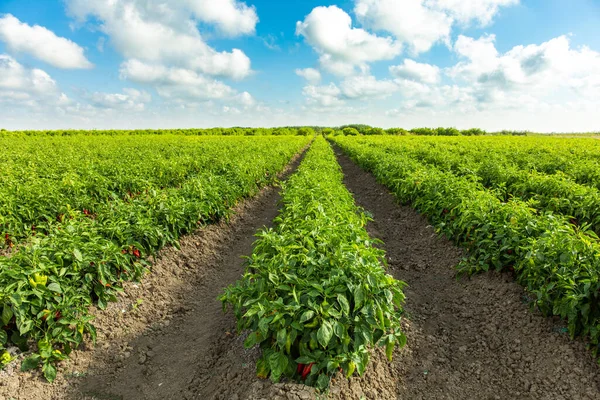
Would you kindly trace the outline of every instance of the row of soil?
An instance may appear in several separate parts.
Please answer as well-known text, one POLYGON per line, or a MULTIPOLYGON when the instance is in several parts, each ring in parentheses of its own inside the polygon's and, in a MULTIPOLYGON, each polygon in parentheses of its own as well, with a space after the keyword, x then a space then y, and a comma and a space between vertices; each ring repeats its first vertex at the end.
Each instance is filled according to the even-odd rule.
MULTIPOLYGON (((394 363, 388 363, 381 351, 375 350, 366 375, 349 381, 340 375, 334 380, 328 398, 342 399, 600 399, 600 370, 583 342, 570 340, 559 322, 545 318, 530 310, 524 300, 525 293, 509 275, 486 274, 467 279, 456 279, 454 269, 462 255, 460 249, 436 235, 425 219, 409 207, 399 206, 389 192, 342 154, 337 155, 346 177, 345 182, 359 204, 373 215, 374 221, 369 226, 370 235, 384 240, 391 275, 408 283, 405 326, 409 344, 394 356, 394 363)), ((243 350, 243 337, 236 336, 234 316, 223 313, 216 298, 223 288, 239 278, 244 268, 243 256, 251 254, 255 233, 263 226, 269 226, 277 214, 279 195, 277 188, 269 187, 256 197, 240 204, 230 222, 208 227, 182 240, 181 250, 167 249, 162 252, 151 273, 141 284, 128 284, 119 302, 111 304, 108 311, 97 313, 99 340, 96 348, 76 352, 72 361, 65 363, 56 384, 44 384, 37 372, 24 374, 6 370, 0 378, 0 398, 33 399, 309 399, 317 397, 312 389, 293 383, 273 384, 255 377, 254 365, 259 350, 243 350)))

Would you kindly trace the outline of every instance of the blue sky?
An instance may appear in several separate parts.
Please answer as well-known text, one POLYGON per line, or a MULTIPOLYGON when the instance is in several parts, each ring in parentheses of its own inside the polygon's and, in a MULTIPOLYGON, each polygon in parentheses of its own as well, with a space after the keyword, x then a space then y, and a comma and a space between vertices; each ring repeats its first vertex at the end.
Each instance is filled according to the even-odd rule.
POLYGON ((385 127, 446 126, 547 131, 600 131, 600 2, 595 0, 373 0, 326 1, 150 0, 0 0, 0 127, 12 129, 195 127, 247 125, 256 126, 364 123, 385 127))

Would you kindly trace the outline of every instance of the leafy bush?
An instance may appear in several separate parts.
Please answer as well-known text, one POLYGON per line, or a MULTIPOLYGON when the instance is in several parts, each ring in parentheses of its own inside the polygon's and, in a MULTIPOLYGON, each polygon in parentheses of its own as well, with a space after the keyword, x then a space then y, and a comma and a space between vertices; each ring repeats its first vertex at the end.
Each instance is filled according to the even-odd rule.
POLYGON ((385 133, 389 135, 396 135, 401 136, 399 135, 405 136, 403 135, 408 135, 409 132, 407 130, 400 128, 390 128, 386 130, 385 133))
POLYGON ((298 170, 283 187, 283 210, 275 222, 275 228, 260 232, 243 278, 234 285, 229 287, 220 298, 225 308, 231 305, 238 321, 238 331, 251 330, 244 346, 251 347, 259 343, 263 352, 257 366, 257 374, 265 379, 268 375, 275 383, 283 376, 304 381, 323 390, 329 385, 330 378, 341 368, 348 377, 364 373, 369 357, 368 348, 376 344, 384 345, 390 360, 396 344, 403 346, 406 340, 400 326, 401 305, 404 299, 402 289, 405 284, 386 275, 382 267, 384 252, 374 246, 365 229, 367 217, 357 209, 351 195, 343 185, 343 177, 332 150, 323 138, 318 137, 298 170))
POLYGON ((342 129, 342 131, 345 136, 357 136, 360 134, 359 131, 354 128, 348 127, 342 129))

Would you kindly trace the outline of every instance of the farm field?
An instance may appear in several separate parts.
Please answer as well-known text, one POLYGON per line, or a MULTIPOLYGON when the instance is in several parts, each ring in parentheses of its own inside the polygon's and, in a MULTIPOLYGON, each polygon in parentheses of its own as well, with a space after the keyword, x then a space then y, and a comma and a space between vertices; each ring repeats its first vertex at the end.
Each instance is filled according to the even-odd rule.
POLYGON ((76 132, 68 136, 0 136, 0 246, 1 345, 6 350, 0 397, 82 399, 121 398, 310 399, 321 390, 334 399, 523 398, 600 398, 600 371, 595 356, 600 341, 599 270, 600 141, 535 137, 449 137, 378 135, 222 136, 124 134, 83 136, 76 132))

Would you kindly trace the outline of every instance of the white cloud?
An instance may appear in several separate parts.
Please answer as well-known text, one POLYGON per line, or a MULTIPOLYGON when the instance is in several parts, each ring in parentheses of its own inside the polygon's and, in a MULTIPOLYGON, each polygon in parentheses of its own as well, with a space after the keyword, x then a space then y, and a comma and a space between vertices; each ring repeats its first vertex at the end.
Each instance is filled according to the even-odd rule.
POLYGON ((520 0, 437 0, 437 7, 447 12, 451 15, 458 21, 462 23, 468 23, 473 20, 478 21, 482 26, 486 26, 492 22, 493 18, 499 11, 500 7, 512 6, 518 4, 520 0))
POLYGON ((187 99, 201 100, 222 99, 230 98, 234 97, 237 93, 233 88, 219 81, 207 77, 192 70, 180 68, 171 68, 156 64, 147 64, 137 60, 129 60, 121 65, 120 74, 122 79, 126 79, 136 83, 153 85, 156 89, 160 96, 168 99, 185 101, 187 99))
POLYGON ((321 64, 331 72, 347 76, 355 66, 362 67, 369 62, 392 59, 401 53, 402 48, 399 43, 388 37, 380 37, 372 34, 363 29, 352 27, 352 18, 345 12, 336 6, 328 7, 315 7, 303 22, 297 22, 296 34, 304 37, 307 42, 321 55, 321 64))
POLYGON ((215 24, 220 31, 228 36, 234 36, 254 34, 256 25, 258 22, 258 17, 254 6, 250 7, 244 3, 233 0, 188 0, 183 2, 188 4, 188 6, 199 20, 208 23, 215 24))
POLYGON ((493 36, 486 36, 476 39, 460 36, 453 48, 464 60, 446 71, 449 76, 474 88, 476 97, 480 103, 519 107, 521 99, 527 107, 531 107, 533 99, 538 99, 538 103, 565 104, 569 101, 582 102, 599 99, 597 94, 600 87, 600 54, 586 47, 571 48, 568 37, 561 36, 538 45, 517 46, 502 55, 495 49, 493 36))
POLYGON ((122 93, 109 93, 97 92, 93 93, 89 96, 89 100, 93 106, 105 109, 109 109, 131 111, 142 111, 145 109, 145 105, 151 101, 151 96, 146 92, 130 88, 125 88, 122 93))
POLYGON ((24 105, 34 107, 40 104, 45 103, 63 104, 68 101, 67 96, 60 92, 57 83, 44 71, 39 69, 29 69, 23 66, 10 56, 4 54, 0 54, 0 101, 5 100, 9 100, 13 106, 24 105))
POLYGON ((428 64, 415 62, 414 60, 409 59, 405 59, 402 65, 393 66, 389 67, 389 70, 392 75, 398 78, 411 80, 424 83, 433 84, 439 83, 441 78, 440 75, 440 70, 437 66, 428 64))
POLYGON ((7 14, 0 18, 0 40, 6 43, 8 49, 12 52, 20 52, 28 54, 53 66, 65 69, 88 69, 93 67, 92 63, 88 61, 84 54, 84 50, 80 46, 68 39, 56 36, 52 31, 38 25, 31 26, 22 22, 11 14, 7 14))
POLYGON ((204 74, 235 79, 241 79, 251 74, 251 61, 240 49, 234 49, 229 52, 219 52, 208 45, 202 37, 197 27, 199 19, 196 14, 203 10, 210 13, 202 15, 206 22, 216 23, 221 29, 229 29, 229 34, 250 32, 247 23, 237 26, 237 31, 231 27, 232 21, 247 19, 252 9, 231 1, 217 2, 200 1, 192 2, 158 2, 154 0, 99 0, 92 2, 85 0, 68 0, 69 13, 80 21, 84 21, 91 17, 101 20, 100 30, 109 36, 116 49, 127 58, 192 70, 204 74), (230 15, 221 11, 234 6, 236 13, 230 15), (190 10, 192 4, 196 10, 190 10))
POLYGON ((441 11, 427 7, 424 0, 404 0, 400 2, 395 0, 356 0, 355 13, 359 21, 366 26, 375 30, 388 32, 394 35, 397 39, 410 45, 411 49, 416 53, 428 51, 434 43, 440 40, 448 39, 450 34, 453 21, 451 17, 441 11))
POLYGON ((343 105, 344 101, 340 99, 341 91, 333 82, 326 86, 320 86, 310 85, 303 88, 303 94, 306 98, 309 105, 314 105, 322 107, 334 107, 343 105))
POLYGON ((399 90, 398 85, 389 80, 378 80, 372 76, 367 76, 361 75, 347 78, 341 84, 342 93, 346 97, 350 99, 382 98, 386 97, 399 90))
POLYGON ((295 71, 296 75, 297 75, 304 78, 309 83, 313 85, 314 85, 318 84, 321 80, 321 74, 317 69, 311 68, 307 68, 303 69, 296 69, 295 71))
POLYGON ((483 25, 489 24, 502 6, 516 5, 520 0, 367 0, 355 0, 355 13, 359 21, 367 27, 375 30, 389 32, 402 42, 407 43, 415 54, 426 52, 437 42, 449 42, 450 34, 454 23, 468 24, 472 21, 476 21, 483 25))

